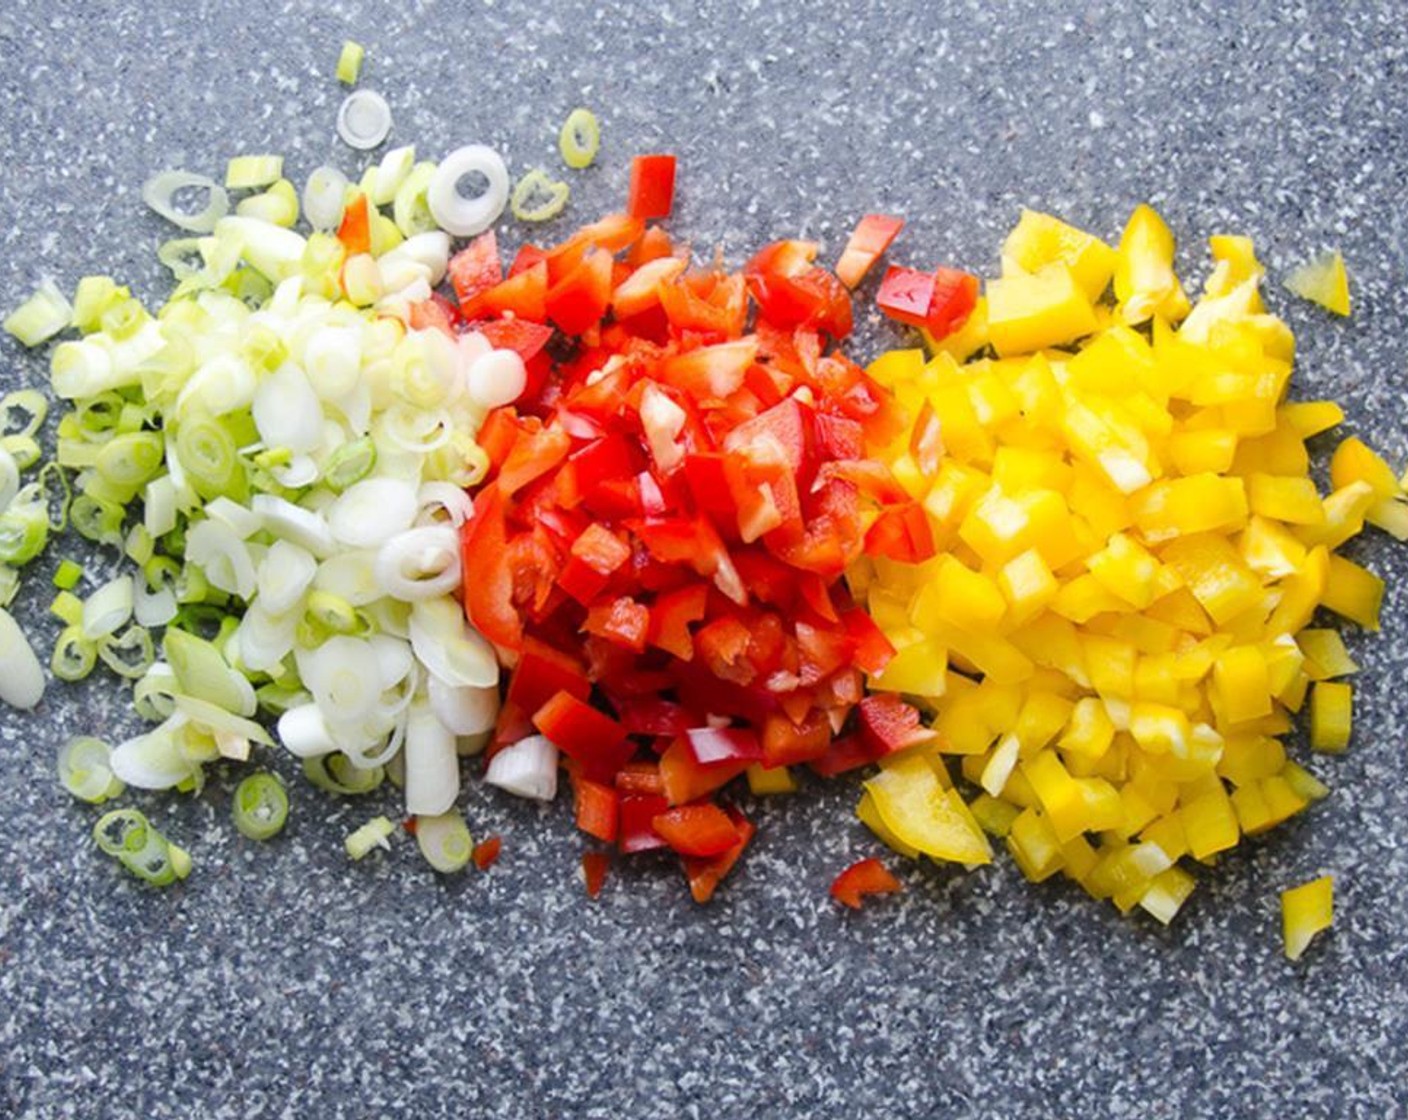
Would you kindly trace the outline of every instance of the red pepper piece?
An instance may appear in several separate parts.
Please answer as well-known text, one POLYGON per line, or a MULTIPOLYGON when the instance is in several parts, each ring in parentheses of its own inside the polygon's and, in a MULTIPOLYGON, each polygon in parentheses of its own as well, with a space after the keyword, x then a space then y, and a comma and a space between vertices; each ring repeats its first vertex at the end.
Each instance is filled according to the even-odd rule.
POLYGON ((558 429, 548 428, 534 433, 521 435, 512 448, 500 469, 497 481, 500 492, 506 497, 510 497, 533 481, 555 468, 569 453, 571 442, 566 433, 558 429))
POLYGON ((655 697, 643 697, 634 699, 625 699, 616 705, 619 721, 629 734, 656 737, 674 738, 685 733, 689 729, 691 722, 690 716, 680 704, 655 697))
POLYGON ((737 831, 738 839, 732 847, 719 855, 709 858, 683 858, 683 867, 690 884, 691 893, 695 901, 702 904, 708 902, 724 877, 732 870, 756 831, 755 826, 735 810, 730 810, 729 814, 737 831))
POLYGON ((685 733, 684 739, 695 762, 703 768, 725 762, 753 762, 763 759, 762 747, 755 732, 747 728, 738 727, 718 728, 690 728, 685 733))
POLYGON ((630 216, 637 219, 655 219, 668 217, 672 211, 676 169, 676 157, 668 154, 648 154, 634 157, 631 167, 628 208, 630 216))
POLYGON ((540 325, 547 317, 548 268, 546 262, 541 262, 510 276, 478 294, 472 305, 474 313, 489 316, 501 316, 508 315, 540 325))
POLYGON ((864 896, 900 892, 903 884, 876 858, 867 858, 856 862, 840 873, 832 883, 830 889, 831 896, 839 902, 853 909, 861 909, 864 896))
POLYGON ((499 836, 493 835, 474 845, 472 853, 472 858, 477 868, 482 871, 486 870, 501 856, 502 842, 499 836))
POLYGON ((738 390, 757 355, 758 345, 755 338, 745 338, 702 347, 668 358, 661 367, 661 377, 664 382, 684 391, 698 402, 719 402, 738 390))
POLYGON ((610 858, 606 853, 598 852, 585 852, 582 857, 582 866, 586 891, 589 897, 594 899, 599 896, 603 888, 610 866, 610 858))
POLYGON ((626 854, 667 847, 667 843, 653 828, 654 819, 669 808, 669 804, 664 796, 648 794, 622 794, 619 803, 619 826, 617 843, 619 850, 626 854))
POLYGON ((690 661, 694 654, 693 639, 689 628, 691 624, 701 621, 706 616, 709 588, 701 583, 693 583, 678 589, 661 593, 652 606, 646 641, 684 661, 690 661))
POLYGON ((547 316, 566 334, 581 335, 598 324, 609 306, 611 292, 613 256, 606 249, 593 248, 588 250, 576 266, 548 289, 545 297, 547 316))
POLYGON ((921 726, 919 711, 893 694, 884 693, 866 697, 859 703, 860 731, 863 744, 875 759, 935 739, 938 735, 933 729, 921 726))
POLYGON ((939 268, 934 275, 935 285, 925 325, 934 339, 942 339, 960 328, 976 305, 979 287, 977 278, 971 274, 950 268, 939 268))
POLYGON ((876 298, 877 305, 884 314, 897 321, 915 327, 926 327, 935 291, 935 278, 933 274, 902 266, 892 265, 886 271, 876 298))
POLYGON ((531 244, 524 244, 518 250, 508 271, 508 277, 513 277, 541 262, 546 262, 548 255, 546 251, 531 244))
POLYGON ((825 753, 832 737, 831 727, 824 713, 811 711, 799 722, 795 722, 785 714, 777 713, 769 716, 764 724, 761 744, 763 765, 769 769, 811 761, 820 757, 825 753))
POLYGON ((863 217, 850 237, 836 266, 837 277, 849 288, 855 288, 878 259, 889 247, 903 227, 903 220, 895 217, 869 213, 863 217))
POLYGON ((634 752, 634 745, 628 741, 624 728, 617 722, 566 691, 561 691, 535 712, 532 718, 534 726, 555 745, 580 764, 585 777, 593 781, 610 782, 619 768, 634 752))
POLYGON ((841 620, 855 646, 854 663, 861 671, 873 675, 879 674, 896 654, 895 648, 866 611, 855 606, 842 613, 841 620))
POLYGON ((582 701, 589 699, 591 687, 581 663, 570 655, 532 636, 525 636, 518 662, 512 673, 505 703, 530 714, 537 711, 558 693, 564 691, 582 701))
POLYGON ((342 243, 347 257, 370 252, 370 219, 368 201, 364 193, 358 190, 346 207, 337 234, 338 240, 342 243))
POLYGON ((867 555, 883 557, 903 563, 920 563, 933 557, 937 553, 926 511, 919 502, 909 502, 883 510, 867 531, 864 548, 867 555))
POLYGON ((589 610, 583 626, 583 630, 619 644, 637 653, 643 652, 646 646, 650 610, 627 595, 594 606, 589 610))
POLYGON ((615 786, 622 795, 633 794, 644 794, 664 798, 664 787, 658 763, 645 761, 627 762, 617 773, 615 779, 615 786))
POLYGON ((477 318, 481 313, 480 296, 500 283, 502 279, 502 268, 495 233, 491 230, 478 236, 467 246, 451 258, 447 271, 463 315, 467 318, 477 318))
POLYGON ((872 764, 876 757, 857 734, 831 740, 824 754, 808 763, 809 767, 819 776, 828 778, 872 764))
POLYGON ((574 795, 577 827, 584 832, 608 843, 616 841, 618 830, 619 795, 614 787, 581 778, 574 783, 574 795))
POLYGON ((652 823, 655 830, 673 850, 682 855, 696 857, 710 857, 718 855, 733 847, 738 839, 738 831, 729 816, 712 802, 676 807, 655 817, 652 823))
POLYGON ((416 330, 436 329, 453 339, 457 339, 455 325, 459 319, 458 309, 446 298, 438 292, 432 292, 430 297, 410 306, 409 311, 409 325, 416 330))
POLYGON ((509 564, 508 544, 503 501, 496 484, 491 483, 476 492, 474 515, 464 525, 461 532, 464 578, 464 601, 468 618, 488 640, 506 649, 517 650, 522 642, 522 621, 513 605, 514 576, 509 564))
POLYGON ((666 797, 671 805, 679 805, 698 800, 708 795, 742 773, 751 762, 745 760, 723 761, 708 765, 702 765, 696 761, 686 738, 682 736, 676 739, 659 759, 659 770, 666 797))

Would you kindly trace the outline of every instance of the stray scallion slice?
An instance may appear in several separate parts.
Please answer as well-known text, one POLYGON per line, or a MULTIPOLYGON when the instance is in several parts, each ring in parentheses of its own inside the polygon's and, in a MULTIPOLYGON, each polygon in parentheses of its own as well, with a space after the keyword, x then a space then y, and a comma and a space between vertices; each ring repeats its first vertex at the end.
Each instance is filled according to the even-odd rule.
POLYGON ((42 394, 34 390, 16 390, 5 395, 0 401, 0 435, 34 437, 48 415, 48 402, 42 394))
POLYGON ((88 803, 97 804, 120 795, 126 788, 124 783, 113 774, 110 765, 111 750, 107 743, 94 737, 81 736, 68 739, 59 750, 57 762, 58 777, 65 789, 75 797, 88 803))
POLYGON ((74 313, 71 304, 51 281, 45 280, 34 294, 4 320, 3 328, 27 347, 36 347, 72 325, 74 313))
POLYGON ((337 120, 337 131, 339 136, 348 146, 358 150, 371 150, 383 143, 391 131, 392 119, 390 107, 381 95, 371 90, 359 89, 347 97, 340 108, 337 120))
POLYGON ((235 788, 232 805, 232 815, 236 829, 247 838, 258 841, 268 840, 282 830, 288 817, 289 803, 282 781, 273 773, 262 771, 247 775, 235 788))
POLYGON ((0 437, 0 448, 14 463, 17 471, 25 471, 35 466, 42 456, 41 448, 35 439, 27 435, 18 434, 0 437))
POLYGON ((178 227, 197 233, 212 233, 217 223, 229 210, 229 200, 225 189, 207 177, 179 170, 159 173, 143 184, 142 197, 149 207, 178 227), (209 193, 203 209, 193 213, 178 209, 175 201, 177 194, 189 190, 201 190, 209 193))
POLYGON ((563 161, 573 169, 584 169, 592 163, 599 151, 600 137, 598 123, 594 114, 589 109, 578 107, 568 116, 561 129, 559 137, 559 148, 563 161))
POLYGON ((380 787, 385 779, 385 769, 380 765, 368 768, 358 767, 346 755, 339 753, 314 756, 303 759, 303 771, 305 776, 315 787, 343 796, 354 796, 371 792, 380 787))
POLYGON ((156 660, 153 640, 149 631, 144 626, 131 626, 119 636, 100 641, 97 646, 98 656, 112 671, 122 677, 133 680, 141 678, 149 670, 156 660))
POLYGON ((453 810, 436 816, 421 816, 416 818, 415 833, 418 846, 423 856, 437 872, 448 874, 460 871, 468 864, 473 848, 472 838, 462 814, 453 810))
POLYGON ((282 177, 283 156, 261 154, 255 155, 232 157, 227 164, 225 186, 230 189, 253 189, 270 185, 282 177))
POLYGON ((69 682, 85 679, 93 670, 97 657, 97 644, 85 636, 80 626, 68 626, 60 634, 56 641, 50 664, 51 671, 57 679, 69 682))
POLYGON ((358 80, 365 55, 365 49, 360 43, 351 40, 343 41, 336 68, 336 76, 338 81, 348 86, 354 86, 358 80))
POLYGON ((512 213, 519 221, 536 222, 547 221, 561 213, 570 197, 570 188, 566 182, 552 181, 542 169, 534 169, 525 174, 514 188, 510 203, 512 213))
POLYGON ((360 860, 370 853, 373 848, 380 847, 389 850, 388 838, 395 832, 395 824, 385 816, 377 816, 347 836, 345 842, 345 848, 349 857, 354 860, 360 860))
POLYGON ((165 838, 139 810, 121 809, 109 812, 99 819, 94 828, 94 838, 100 849, 115 858, 134 875, 155 886, 166 886, 189 875, 191 867, 189 855, 165 838))

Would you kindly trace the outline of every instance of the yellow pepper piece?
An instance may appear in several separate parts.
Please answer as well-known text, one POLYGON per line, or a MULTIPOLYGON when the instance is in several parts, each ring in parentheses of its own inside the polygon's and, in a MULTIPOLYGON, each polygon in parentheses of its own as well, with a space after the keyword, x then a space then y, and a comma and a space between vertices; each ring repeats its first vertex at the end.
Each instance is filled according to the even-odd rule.
POLYGON ((918 849, 903 842, 890 830, 881 817, 869 792, 864 791, 857 806, 857 817, 884 843, 899 854, 910 859, 917 859, 920 853, 918 849))
POLYGON ((1281 897, 1285 953, 1289 960, 1299 960, 1316 934, 1331 927, 1333 919, 1333 876, 1326 875, 1296 887, 1283 891, 1281 897))
POLYGON ((1352 731, 1352 686, 1345 682, 1318 681, 1312 686, 1310 703, 1311 711, 1310 744, 1314 750, 1337 753, 1344 751, 1348 746, 1352 731))
POLYGON ((767 769, 756 763, 748 767, 746 774, 751 794, 758 796, 794 793, 798 787, 789 767, 783 766, 767 769))
POLYGON ((1330 477, 1333 486, 1338 490, 1355 482, 1366 482, 1372 487, 1376 496, 1381 499, 1393 498, 1401 492, 1399 480, 1385 461, 1356 437, 1345 438, 1337 447, 1330 462, 1330 477))
POLYGON ((931 352, 948 354, 961 362, 989 344, 987 301, 985 297, 980 297, 961 328, 937 341, 922 327, 920 333, 931 352))
POLYGON ((1096 331, 1098 323, 1090 298, 1084 293, 1070 266, 1057 261, 1032 274, 1016 273, 987 283, 988 337, 999 356, 1028 353, 1072 342, 1096 331))
POLYGON ((891 834, 904 844, 936 859, 971 864, 990 863, 991 851, 984 833, 956 791, 944 788, 929 761, 917 754, 887 758, 882 762, 879 773, 864 783, 880 819, 891 834))
POLYGON ((1320 598, 1321 604, 1369 630, 1376 631, 1379 627, 1379 614, 1385 589, 1382 579, 1351 561, 1339 556, 1330 556, 1324 589, 1320 598))
POLYGON ((1123 320, 1130 325, 1136 325, 1156 316, 1171 321, 1178 321, 1189 313, 1189 301, 1173 269, 1174 240, 1171 232, 1160 216, 1148 205, 1139 205, 1132 214, 1120 239, 1114 277, 1115 293, 1123 320))
POLYGON ((1360 668, 1349 654, 1339 633, 1331 629, 1305 629, 1296 636, 1296 641, 1305 658, 1307 671, 1313 680, 1323 680, 1356 673, 1360 668))
POLYGON ((1090 302, 1098 300, 1108 286, 1116 261, 1115 250, 1094 236, 1044 213, 1023 209, 1019 221, 1003 243, 1002 254, 1004 274, 1015 272, 1033 273, 1054 262, 1065 263, 1090 302))
POLYGON ((1170 924, 1194 888, 1195 882, 1191 875, 1177 867, 1171 867, 1153 877, 1139 901, 1139 906, 1164 925, 1170 924))
POLYGON ((1028 807, 1012 821, 1005 839, 1009 852, 1026 878, 1033 882, 1041 882, 1061 870, 1064 860, 1060 844, 1045 816, 1034 808, 1028 807))
POLYGON ((1351 312, 1351 301, 1348 274, 1342 255, 1337 250, 1322 255, 1293 270, 1286 278, 1285 285, 1288 290, 1340 316, 1348 316, 1351 312))

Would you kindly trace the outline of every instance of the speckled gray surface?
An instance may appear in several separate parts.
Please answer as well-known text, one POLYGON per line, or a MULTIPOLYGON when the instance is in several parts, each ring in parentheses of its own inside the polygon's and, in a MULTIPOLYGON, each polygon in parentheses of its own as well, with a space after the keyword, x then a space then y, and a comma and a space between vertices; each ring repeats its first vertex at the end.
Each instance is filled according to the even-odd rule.
MULTIPOLYGON (((761 833, 745 869, 707 909, 693 906, 675 873, 647 858, 617 873, 599 903, 586 902, 574 873, 579 848, 564 809, 540 812, 471 790, 472 825, 505 836, 505 855, 493 872, 440 883, 405 842, 387 856, 349 867, 338 846, 354 815, 297 786, 288 834, 264 848, 239 840, 226 820, 227 777, 197 800, 139 799, 200 863, 187 886, 157 894, 121 877, 84 842, 93 813, 68 801, 51 778, 53 749, 67 732, 123 727, 110 682, 53 690, 35 719, 0 712, 0 1086, 0 1115, 31 1117, 1389 1116, 1407 1112, 1408 785, 1404 785, 1406 553, 1373 536, 1354 549, 1391 580, 1384 634, 1350 642, 1365 667, 1354 748, 1319 767, 1336 791, 1317 811, 1224 861, 1170 931, 1120 917, 1060 884, 1029 888, 1006 861, 976 875, 906 868, 904 897, 858 914, 839 913, 824 892, 834 872, 876 846, 847 812, 855 792, 842 784, 759 809, 761 833), (1296 967, 1280 958, 1277 891, 1325 870, 1337 874, 1337 927, 1296 967)), ((365 83, 386 93, 396 115, 395 138, 433 154, 470 139, 498 145, 515 170, 554 160, 554 125, 579 101, 597 107, 605 140, 599 165, 576 178, 569 221, 607 210, 622 196, 630 153, 664 147, 683 158, 676 229, 736 260, 764 238, 805 233, 835 252, 854 215, 883 206, 910 219, 898 256, 986 269, 1021 203, 1053 210, 1112 237, 1129 206, 1146 198, 1164 209, 1196 274, 1205 235, 1237 230, 1256 236, 1274 277, 1318 247, 1341 245, 1354 273, 1357 314, 1343 323, 1270 292, 1301 337, 1297 393, 1341 398, 1353 428, 1404 461, 1408 254, 1408 27, 1398 4, 680 4, 647 18, 632 5, 370 3, 0 5, 1 303, 9 306, 45 274, 67 287, 86 272, 107 269, 153 298, 163 290, 152 250, 167 232, 138 202, 144 174, 167 165, 217 173, 232 152, 278 149, 298 179, 324 159, 360 166, 333 138, 335 50, 346 35, 369 46, 365 83)), ((43 362, 0 340, 0 384, 41 384, 43 362)), ((55 628, 38 614, 52 554, 31 579, 27 617, 46 646, 55 628)), ((865 322, 864 348, 894 336, 865 322)))

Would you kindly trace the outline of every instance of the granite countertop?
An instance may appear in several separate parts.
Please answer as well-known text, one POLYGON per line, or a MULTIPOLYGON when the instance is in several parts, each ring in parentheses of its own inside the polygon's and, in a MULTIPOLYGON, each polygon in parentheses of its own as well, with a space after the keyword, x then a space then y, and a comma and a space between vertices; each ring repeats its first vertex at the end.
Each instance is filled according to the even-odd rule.
MULTIPOLYGON (((0 1067, 2 1117, 469 1117, 1388 1116, 1408 1112, 1408 850, 1404 742, 1408 551, 1373 533, 1351 550, 1389 579, 1384 632, 1348 639, 1361 664, 1354 747, 1343 758, 1316 760, 1335 793, 1300 821, 1244 846, 1210 873, 1172 929, 1119 915, 1061 882, 1029 887, 1006 859, 981 872, 905 867, 906 893, 854 915, 830 903, 825 888, 840 867, 879 848, 850 813, 855 786, 841 781, 759 807, 756 846, 710 907, 694 906, 677 872, 647 857, 618 868, 599 902, 586 900, 576 873, 579 843, 563 806, 541 811, 475 786, 465 794, 472 829, 505 837, 504 857, 492 872, 439 881, 409 843, 355 866, 341 855, 340 836, 366 816, 295 783, 289 830, 267 847, 241 840, 227 821, 228 774, 199 798, 136 798, 199 862, 187 885, 158 893, 124 877, 86 843, 94 814, 56 787, 52 755, 66 734, 131 728, 111 679, 52 689, 35 718, 0 711, 0 1067), (1281 957, 1278 891, 1325 871, 1337 876, 1337 923, 1298 966, 1281 957)), ((1342 400, 1349 423, 1399 464, 1408 459, 1408 308, 1408 27, 1399 4, 1154 3, 776 4, 634 4, 85 3, 63 0, 1 8, 0 306, 11 307, 39 280, 107 270, 153 301, 165 290, 152 251, 171 232, 139 203, 143 178, 170 165, 218 175, 232 153, 281 150, 296 181, 328 159, 353 172, 363 164, 336 141, 334 61, 344 36, 367 44, 364 84, 386 94, 396 118, 393 140, 435 155, 474 139, 500 148, 514 172, 555 162, 556 125, 579 102, 596 108, 605 138, 559 229, 620 204, 631 153, 667 148, 682 157, 675 230, 735 263, 765 239, 804 234, 835 253, 858 214, 884 208, 908 217, 900 257, 991 271, 1001 237, 1026 203, 1113 237, 1134 203, 1154 202, 1181 238, 1184 267, 1201 278, 1207 234, 1253 234, 1274 277, 1321 247, 1341 246, 1353 272, 1356 314, 1339 322, 1271 285, 1268 298, 1299 335, 1295 394, 1342 400)), ((56 627, 40 613, 57 549, 35 568, 21 613, 46 649, 56 627)), ((0 386, 43 385, 44 362, 0 338, 0 386)), ((856 348, 866 354, 897 335, 864 313, 856 348)))

